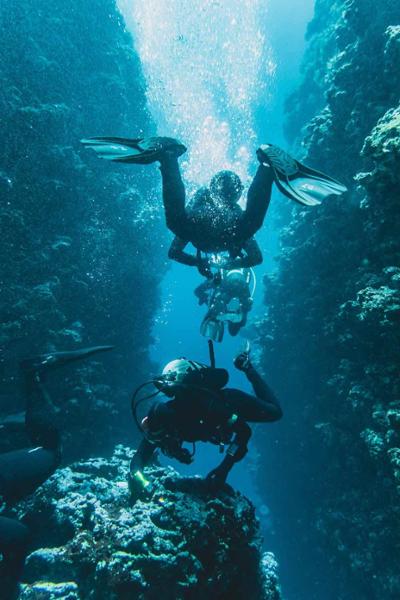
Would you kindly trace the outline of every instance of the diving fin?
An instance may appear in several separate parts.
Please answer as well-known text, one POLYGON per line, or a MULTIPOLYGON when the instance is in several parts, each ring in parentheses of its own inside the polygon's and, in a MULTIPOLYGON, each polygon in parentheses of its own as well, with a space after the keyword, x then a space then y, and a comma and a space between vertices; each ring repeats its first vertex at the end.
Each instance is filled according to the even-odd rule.
POLYGON ((133 139, 114 137, 94 137, 80 140, 83 145, 94 150, 100 158, 116 162, 139 164, 149 164, 159 160, 165 152, 169 152, 178 157, 186 151, 186 147, 180 142, 174 138, 164 137, 137 138, 133 139))
POLYGON ((23 412, 10 414, 0 419, 0 430, 15 431, 19 432, 20 431, 25 431, 25 411, 23 412))
POLYGON ((113 346, 97 346, 93 347, 85 348, 72 351, 52 352, 45 354, 35 356, 31 358, 24 359, 20 361, 20 367, 25 371, 36 372, 40 372, 49 368, 53 368, 61 366, 68 363, 83 359, 98 353, 111 350, 115 347, 113 346))
POLYGON ((260 161, 266 163, 272 168, 275 182, 279 190, 287 197, 304 205, 312 206, 321 204, 324 199, 331 195, 340 195, 346 192, 347 188, 341 183, 327 175, 304 165, 279 148, 271 144, 261 145, 257 153, 260 161))

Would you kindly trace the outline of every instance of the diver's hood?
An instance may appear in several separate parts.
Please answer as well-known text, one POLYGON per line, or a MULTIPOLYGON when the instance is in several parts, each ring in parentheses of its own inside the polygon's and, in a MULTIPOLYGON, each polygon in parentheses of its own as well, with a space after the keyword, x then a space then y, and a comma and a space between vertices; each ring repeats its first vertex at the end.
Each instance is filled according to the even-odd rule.
POLYGON ((225 369, 212 367, 184 358, 179 358, 168 363, 164 368, 160 377, 154 380, 154 383, 157 388, 167 395, 173 396, 179 387, 184 386, 210 389, 215 391, 222 388, 228 383, 229 375, 225 369))
POLYGON ((232 204, 237 203, 239 200, 243 191, 243 185, 237 174, 228 170, 224 170, 215 174, 211 179, 209 189, 210 189, 211 197, 215 199, 219 199, 232 204))

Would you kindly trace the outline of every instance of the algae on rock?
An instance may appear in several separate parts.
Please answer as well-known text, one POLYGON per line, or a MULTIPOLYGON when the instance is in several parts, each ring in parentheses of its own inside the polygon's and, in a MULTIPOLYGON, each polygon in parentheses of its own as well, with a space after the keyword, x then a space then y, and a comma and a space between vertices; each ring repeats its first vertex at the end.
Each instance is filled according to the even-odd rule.
POLYGON ((272 553, 262 555, 254 507, 245 497, 228 486, 216 493, 210 491, 208 482, 197 477, 182 478, 172 468, 150 467, 145 472, 154 485, 148 498, 131 505, 126 484, 129 451, 119 445, 112 459, 89 459, 58 471, 29 499, 18 506, 17 511, 30 526, 37 549, 27 557, 19 599, 27 600, 40 593, 44 600, 60 597, 85 600, 142 599, 231 598, 239 599, 280 600, 276 571, 277 565, 272 553))

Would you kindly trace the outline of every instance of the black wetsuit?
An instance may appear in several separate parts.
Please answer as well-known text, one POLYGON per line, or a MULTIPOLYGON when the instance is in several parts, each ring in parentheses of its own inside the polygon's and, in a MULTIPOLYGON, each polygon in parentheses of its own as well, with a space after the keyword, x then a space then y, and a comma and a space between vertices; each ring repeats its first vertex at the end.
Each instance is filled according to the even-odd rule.
MULTIPOLYGON (((24 377, 26 401, 25 423, 19 417, 15 420, 5 419, 0 425, 0 435, 7 438, 15 432, 15 426, 23 426, 31 444, 29 447, 0 454, 0 497, 6 504, 6 508, 32 493, 51 476, 60 464, 61 456, 61 441, 60 434, 54 423, 55 407, 45 387, 43 382, 49 370, 83 359, 98 353, 111 350, 113 346, 95 346, 70 351, 52 352, 25 359, 20 364, 24 377)), ((29 546, 29 531, 24 525, 2 513, 0 517, 0 552, 3 558, 0 564, 1 598, 7 600, 15 597, 18 578, 29 546)))
POLYGON ((253 238, 254 234, 261 228, 270 202, 273 180, 273 170, 261 164, 248 191, 246 209, 242 210, 239 205, 228 202, 215 204, 207 188, 201 188, 187 207, 185 203, 185 189, 180 172, 177 158, 172 155, 167 155, 162 159, 160 167, 163 185, 163 199, 167 226, 176 236, 170 248, 169 257, 191 266, 198 266, 198 258, 182 251, 190 241, 199 252, 212 253, 227 251, 232 258, 239 257, 244 251, 246 255, 237 266, 250 267, 261 262, 261 254, 257 244, 253 238))
POLYGON ((255 396, 237 389, 226 388, 213 392, 192 388, 188 388, 176 393, 174 398, 166 402, 156 402, 148 414, 149 434, 148 438, 143 439, 131 463, 131 473, 140 470, 150 462, 156 449, 160 448, 166 454, 180 460, 183 443, 200 441, 218 444, 230 444, 227 453, 232 459, 232 464, 241 460, 247 452, 247 444, 252 432, 247 422, 271 422, 281 418, 282 412, 278 401, 269 387, 252 365, 245 372, 253 387, 255 396))
MULTIPOLYGON (((33 492, 55 471, 60 462, 60 437, 52 422, 54 407, 37 373, 27 373, 25 377, 27 403, 25 420, 26 430, 33 446, 0 454, 0 496, 7 505, 11 505, 33 492)), ((29 529, 16 520, 5 516, 0 516, 0 552, 3 556, 0 566, 0 577, 2 598, 14 598, 17 583, 29 545, 29 529)), ((7 424, 0 428, 0 435, 7 435, 7 424)))

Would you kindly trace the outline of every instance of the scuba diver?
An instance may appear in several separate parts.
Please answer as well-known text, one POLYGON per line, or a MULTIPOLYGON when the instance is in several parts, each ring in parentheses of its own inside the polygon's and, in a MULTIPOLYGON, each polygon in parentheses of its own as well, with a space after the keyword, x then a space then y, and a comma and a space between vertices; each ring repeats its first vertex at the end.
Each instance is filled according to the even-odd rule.
POLYGON ((185 190, 177 159, 186 151, 186 147, 176 139, 167 137, 158 137, 131 139, 114 137, 94 137, 80 140, 86 147, 91 148, 103 159, 130 164, 147 164, 159 161, 162 179, 163 199, 167 227, 175 236, 168 253, 169 257, 183 264, 197 267, 202 275, 212 278, 210 267, 212 260, 210 254, 228 253, 223 268, 230 269, 252 267, 262 262, 261 251, 253 236, 261 228, 270 202, 273 181, 281 192, 289 198, 307 206, 318 205, 327 197, 333 194, 340 195, 346 191, 346 187, 324 174, 305 166, 277 147, 270 144, 261 145, 256 153, 260 164, 248 191, 245 210, 238 205, 244 188, 239 176, 230 170, 220 171, 213 176, 208 187, 201 187, 186 206, 185 190), (198 254, 194 255, 184 250, 190 242, 196 249, 198 254))
MULTIPOLYGON (((242 460, 247 452, 247 444, 251 436, 250 422, 271 422, 281 419, 282 411, 278 401, 269 387, 251 363, 248 348, 234 359, 234 366, 244 373, 252 385, 255 396, 237 389, 225 387, 229 378, 228 372, 221 368, 216 368, 213 357, 209 366, 184 358, 174 360, 166 365, 161 375, 150 382, 145 383, 136 390, 132 400, 132 410, 137 425, 144 437, 131 461, 129 476, 129 486, 134 500, 146 493, 151 483, 144 477, 143 470, 150 463, 158 448, 164 454, 186 464, 192 464, 194 453, 183 447, 183 443, 188 442, 194 444, 198 441, 208 442, 218 445, 223 453, 225 443, 228 447, 223 461, 206 476, 213 488, 223 485, 234 464, 242 460), (145 417, 140 421, 137 414, 138 406, 161 392, 167 396, 168 400, 154 402, 145 417), (140 390, 152 383, 158 391, 137 400, 140 390)), ((213 342, 209 342, 211 350, 213 342)))
POLYGON ((224 321, 228 324, 229 335, 236 336, 242 327, 246 325, 248 313, 252 307, 255 287, 255 276, 252 269, 236 269, 228 270, 222 269, 211 278, 207 279, 194 290, 200 305, 207 303, 209 309, 200 326, 200 333, 205 337, 217 342, 221 342, 224 334, 224 321), (252 291, 249 289, 252 277, 254 282, 252 291))
MULTIPOLYGON (((99 352, 111 350, 113 346, 98 346, 74 351, 56 352, 41 355, 21 361, 20 365, 23 374, 26 399, 26 409, 24 423, 18 414, 15 419, 9 417, 0 422, 1 436, 7 438, 24 429, 29 438, 30 446, 0 454, 0 495, 3 505, 8 508, 32 493, 54 473, 61 461, 61 436, 54 423, 55 407, 44 384, 47 375, 49 371, 74 361, 89 357, 99 352)), ((0 519, 0 553, 2 557, 0 564, 0 577, 2 597, 7 599, 15 597, 20 576, 30 544, 29 530, 24 524, 9 516, 4 516, 4 509, 0 519)))

